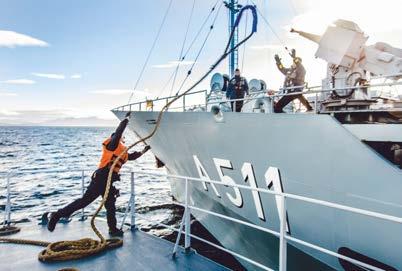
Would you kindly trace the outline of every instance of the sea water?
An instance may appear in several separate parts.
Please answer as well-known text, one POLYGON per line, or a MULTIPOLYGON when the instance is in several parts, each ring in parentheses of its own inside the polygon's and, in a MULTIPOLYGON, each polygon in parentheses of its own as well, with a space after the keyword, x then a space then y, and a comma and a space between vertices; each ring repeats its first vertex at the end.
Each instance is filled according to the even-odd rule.
MULTIPOLYGON (((42 215, 46 212, 52 212, 69 203, 82 195, 82 173, 84 169, 84 183, 86 187, 89 183, 92 172, 96 169, 100 159, 102 150, 102 142, 111 135, 115 128, 93 127, 16 127, 0 126, 0 222, 2 222, 6 203, 6 184, 8 175, 11 185, 12 221, 17 223, 26 222, 40 223, 42 215)), ((176 234, 159 225, 160 222, 178 228, 183 214, 182 208, 174 204, 168 180, 163 177, 148 176, 143 174, 135 174, 136 212, 141 213, 146 219, 136 219, 136 225, 142 230, 147 231, 172 241, 176 239, 176 234)), ((160 173, 165 173, 165 168, 157 169, 154 155, 151 150, 135 161, 130 161, 123 166, 121 181, 113 184, 121 191, 116 203, 118 223, 121 223, 130 195, 130 170, 142 170, 160 173)), ((221 263, 235 270, 242 270, 240 264, 230 255, 192 239, 192 247, 200 253, 221 263)), ((193 219, 192 224, 192 233, 213 242, 217 242, 205 229, 202 225, 193 219)), ((99 205, 100 198, 85 208, 85 215, 91 215, 99 205)), ((127 129, 125 133, 127 146, 136 140, 136 136, 127 129)), ((77 211, 71 219, 78 219, 81 215, 81 211, 77 211)), ((131 151, 140 151, 144 146, 140 145, 131 151)), ((99 216, 105 217, 104 209, 99 216)))

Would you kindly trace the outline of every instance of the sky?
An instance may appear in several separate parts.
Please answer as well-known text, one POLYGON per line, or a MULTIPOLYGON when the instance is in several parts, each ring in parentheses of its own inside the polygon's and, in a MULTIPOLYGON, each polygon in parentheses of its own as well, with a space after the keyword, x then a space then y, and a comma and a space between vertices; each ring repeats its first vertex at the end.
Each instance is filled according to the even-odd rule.
MULTIPOLYGON (((77 125, 111 125, 117 122, 110 109, 127 103, 155 37, 170 0, 150 0, 146 1, 122 0, 110 1, 88 0, 0 0, 0 124, 77 125)), ((279 88, 284 79, 276 69, 273 57, 277 52, 287 65, 291 61, 283 46, 296 49, 307 69, 307 80, 310 85, 317 85, 325 75, 326 62, 314 57, 317 45, 289 32, 291 27, 320 34, 336 19, 354 20, 369 37, 368 44, 383 41, 402 48, 402 25, 399 21, 402 0, 371 1, 363 0, 253 0, 269 24, 259 17, 258 31, 240 52, 239 66, 247 79, 257 78, 266 81, 269 88, 279 88)), ((172 5, 152 54, 134 93, 133 102, 147 98, 170 95, 171 86, 164 88, 177 63, 190 16, 193 0, 172 0, 172 5)), ((210 36, 183 90, 200 77, 222 53, 228 37, 227 10, 221 6, 210 36)), ((197 39, 179 69, 175 91, 187 73, 207 33, 213 17, 197 37, 197 31, 217 0, 195 0, 187 38, 184 48, 188 48, 191 41, 197 39)), ((227 73, 227 62, 218 67, 216 72, 227 73)), ((197 89, 207 89, 209 85, 208 77, 197 89)), ((245 19, 240 26, 240 38, 244 37, 245 19)), ((252 0, 239 0, 242 5, 252 0)), ((248 27, 252 23, 248 15, 248 27)), ((213 14, 218 13, 218 7, 213 14)))

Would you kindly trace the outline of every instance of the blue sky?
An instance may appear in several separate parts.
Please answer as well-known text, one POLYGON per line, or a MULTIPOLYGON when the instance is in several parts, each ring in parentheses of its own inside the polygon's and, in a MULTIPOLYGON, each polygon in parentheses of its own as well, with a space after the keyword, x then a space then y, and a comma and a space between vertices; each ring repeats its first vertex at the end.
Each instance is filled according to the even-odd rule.
MULTIPOLYGON (((91 122, 94 118, 113 119, 110 108, 126 103, 151 45, 168 4, 170 0, 151 0, 145 1, 121 0, 117 1, 73 0, 38 0, 34 1, 22 0, 1 0, 0 5, 0 123, 43 123, 50 120, 70 118, 81 118, 91 122)), ((271 88, 278 87, 282 81, 281 75, 275 69, 272 57, 276 52, 286 56, 281 42, 297 48, 308 61, 314 71, 307 75, 311 81, 319 82, 325 72, 324 63, 314 59, 315 46, 307 41, 300 41, 289 35, 288 29, 295 24, 321 33, 326 25, 317 23, 319 21, 327 21, 330 15, 349 16, 342 8, 334 10, 330 0, 286 0, 282 1, 264 0, 255 0, 258 6, 280 37, 280 42, 260 18, 258 34, 247 45, 244 73, 249 79, 254 77, 264 79, 271 88)), ((158 95, 169 94, 169 89, 164 93, 159 93, 174 68, 168 63, 177 60, 193 0, 174 0, 162 33, 139 86, 135 100, 158 95)), ((222 51, 227 39, 227 13, 223 7, 214 29, 189 82, 198 78, 214 61, 222 51)), ((194 17, 191 22, 188 40, 192 39, 205 17, 216 0, 196 0, 194 17)), ((186 60, 192 61, 207 30, 204 30, 186 60)), ((361 15, 362 21, 383 38, 381 29, 376 29, 364 20, 367 16, 361 15)), ((178 83, 183 78, 188 66, 182 65, 178 83)), ((206 80, 199 88, 207 88, 210 80, 206 80)), ((217 71, 226 72, 226 62, 217 71)), ((355 0, 354 7, 366 1, 355 0)), ((397 1, 385 0, 395 5, 400 5, 397 1)), ((247 0, 238 1, 245 4, 247 0)))

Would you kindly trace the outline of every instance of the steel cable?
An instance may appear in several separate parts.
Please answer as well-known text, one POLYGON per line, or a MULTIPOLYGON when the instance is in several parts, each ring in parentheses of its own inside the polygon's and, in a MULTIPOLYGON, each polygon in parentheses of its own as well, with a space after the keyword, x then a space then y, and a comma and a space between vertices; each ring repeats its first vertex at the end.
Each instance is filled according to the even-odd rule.
MULTIPOLYGON (((205 26, 212 14, 214 12, 219 1, 220 0, 217 0, 204 20, 193 39, 190 44, 188 48, 186 50, 183 56, 180 60, 180 63, 184 61, 195 43, 196 39, 197 40, 205 26)), ((164 86, 159 92, 157 96, 158 99, 160 95, 160 94, 164 92, 164 91, 170 83, 173 77, 175 72, 173 71, 164 86)))
POLYGON ((191 23, 193 15, 195 4, 195 0, 193 0, 193 4, 192 5, 190 14, 189 19, 185 33, 184 39, 182 45, 176 68, 175 68, 173 80, 169 96, 171 96, 175 83, 177 75, 180 65, 182 61, 183 53, 189 30, 191 23))
POLYGON ((170 0, 169 4, 166 10, 162 21, 160 25, 156 36, 154 40, 150 50, 147 56, 139 75, 133 89, 133 92, 132 92, 128 101, 128 105, 130 103, 135 91, 136 90, 144 72, 150 58, 152 54, 156 44, 158 40, 162 29, 165 23, 169 12, 172 5, 173 0, 170 0))

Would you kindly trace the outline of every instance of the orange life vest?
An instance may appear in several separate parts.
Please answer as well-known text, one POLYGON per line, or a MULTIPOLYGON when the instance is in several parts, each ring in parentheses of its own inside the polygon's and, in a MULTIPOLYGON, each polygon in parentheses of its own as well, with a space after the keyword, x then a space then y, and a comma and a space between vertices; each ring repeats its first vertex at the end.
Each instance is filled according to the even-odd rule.
MULTIPOLYGON (((118 145, 116 149, 117 150, 111 151, 106 148, 107 144, 111 141, 111 138, 107 138, 103 143, 103 148, 101 160, 98 167, 103 168, 107 166, 111 167, 116 158, 126 150, 126 145, 125 147, 120 141, 118 145)), ((118 173, 124 163, 126 163, 128 159, 128 153, 125 153, 119 160, 116 165, 114 169, 114 173, 118 173)))

